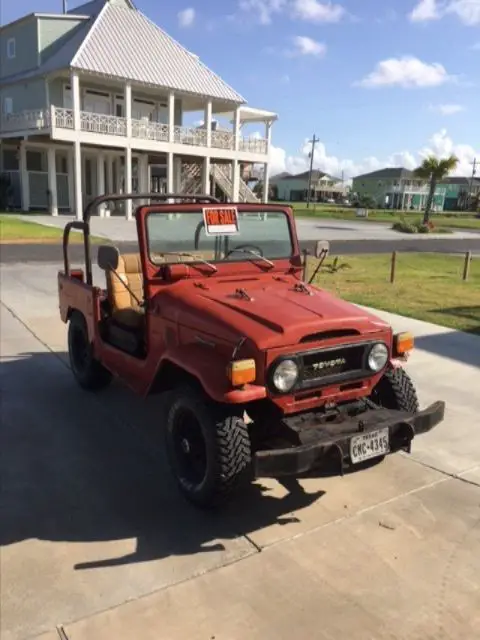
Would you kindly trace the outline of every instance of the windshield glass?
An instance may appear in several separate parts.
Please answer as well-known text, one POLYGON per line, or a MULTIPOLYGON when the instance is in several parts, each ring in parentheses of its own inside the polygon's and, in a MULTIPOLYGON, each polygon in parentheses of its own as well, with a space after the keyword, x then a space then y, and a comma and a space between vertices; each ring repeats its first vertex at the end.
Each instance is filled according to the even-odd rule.
POLYGON ((146 219, 147 234, 150 259, 155 265, 168 261, 168 254, 190 254, 190 256, 174 256, 179 262, 192 260, 192 256, 212 262, 256 260, 255 254, 268 259, 289 258, 292 254, 292 243, 288 219, 284 212, 238 212, 237 228, 229 229, 230 233, 218 233, 209 228, 210 235, 205 228, 203 211, 198 212, 166 213, 149 213, 146 219))

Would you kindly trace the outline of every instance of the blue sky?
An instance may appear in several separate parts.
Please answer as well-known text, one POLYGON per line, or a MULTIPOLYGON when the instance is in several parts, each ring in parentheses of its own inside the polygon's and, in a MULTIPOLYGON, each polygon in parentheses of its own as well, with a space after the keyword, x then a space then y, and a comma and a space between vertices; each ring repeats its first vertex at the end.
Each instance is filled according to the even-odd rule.
MULTIPOLYGON (((250 105, 275 111, 280 117, 273 130, 273 163, 275 169, 303 170, 306 160, 305 142, 315 132, 320 140, 315 163, 326 171, 353 173, 387 163, 413 165, 427 149, 440 153, 454 151, 461 156, 463 173, 475 152, 480 157, 480 0, 268 0, 190 0, 171 2, 155 0, 135 0, 136 7, 192 51, 243 95, 250 105)), ((61 10, 62 0, 1 0, 3 24, 34 10, 46 12, 61 10)), ((69 0, 69 8, 82 3, 77 0, 69 0)))

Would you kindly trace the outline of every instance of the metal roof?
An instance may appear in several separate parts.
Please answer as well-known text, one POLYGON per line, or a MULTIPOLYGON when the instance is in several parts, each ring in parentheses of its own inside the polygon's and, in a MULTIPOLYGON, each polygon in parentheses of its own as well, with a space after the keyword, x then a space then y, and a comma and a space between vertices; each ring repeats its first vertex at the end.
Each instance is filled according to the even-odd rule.
POLYGON ((395 179, 406 178, 414 178, 415 176, 414 172, 405 168, 399 167, 390 167, 359 175, 354 177, 355 180, 363 178, 373 179, 378 178, 388 179, 391 178, 395 179))
POLYGON ((200 61, 197 56, 188 51, 140 12, 132 6, 130 2, 114 4, 107 0, 94 0, 71 10, 68 15, 73 18, 84 14, 92 16, 74 29, 70 38, 39 67, 2 79, 2 83, 13 82, 49 74, 62 69, 74 68, 80 71, 126 80, 136 83, 169 89, 239 104, 245 103, 245 99, 200 61))
POLYGON ((81 71, 88 72, 170 89, 238 103, 245 103, 244 98, 201 62, 195 55, 188 51, 139 11, 126 6, 112 4, 107 0, 86 37, 71 62, 71 67, 81 71))

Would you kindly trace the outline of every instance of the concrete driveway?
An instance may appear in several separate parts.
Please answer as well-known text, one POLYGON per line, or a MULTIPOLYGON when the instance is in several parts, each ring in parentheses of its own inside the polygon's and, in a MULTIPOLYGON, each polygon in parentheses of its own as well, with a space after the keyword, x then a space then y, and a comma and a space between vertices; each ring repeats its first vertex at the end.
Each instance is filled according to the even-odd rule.
POLYGON ((407 366, 418 386, 422 406, 438 398, 447 401, 447 418, 436 430, 415 440, 412 456, 398 454, 375 466, 343 477, 311 478, 298 482, 261 481, 222 514, 205 514, 194 509, 180 499, 166 468, 160 433, 158 400, 143 402, 118 385, 95 397, 76 388, 66 361, 66 327, 59 321, 56 288, 57 264, 2 264, 1 310, 2 400, 0 440, 2 481, 0 522, 1 640, 32 638, 82 640, 186 640, 271 640, 298 638, 420 640, 444 638, 474 640, 480 636, 480 338, 379 312, 397 327, 414 329, 418 347, 407 366))

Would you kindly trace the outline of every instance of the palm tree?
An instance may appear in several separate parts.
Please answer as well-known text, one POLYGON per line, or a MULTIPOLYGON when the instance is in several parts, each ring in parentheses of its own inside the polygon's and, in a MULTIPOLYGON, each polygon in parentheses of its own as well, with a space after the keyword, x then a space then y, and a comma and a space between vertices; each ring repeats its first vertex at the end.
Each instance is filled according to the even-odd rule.
POLYGON ((423 225, 427 225, 429 221, 437 183, 446 177, 452 171, 457 167, 459 160, 455 155, 451 155, 447 158, 441 159, 431 155, 424 159, 422 163, 414 172, 418 177, 429 181, 429 193, 427 199, 423 221, 423 225))

